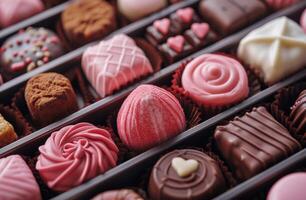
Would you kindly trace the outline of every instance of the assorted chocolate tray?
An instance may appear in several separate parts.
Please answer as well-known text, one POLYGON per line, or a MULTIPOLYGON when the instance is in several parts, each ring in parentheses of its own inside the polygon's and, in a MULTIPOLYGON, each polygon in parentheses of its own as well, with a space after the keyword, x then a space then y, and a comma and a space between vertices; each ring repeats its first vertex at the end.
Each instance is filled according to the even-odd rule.
MULTIPOLYGON (((268 6, 260 1, 198 1, 194 0, 178 3, 148 17, 125 26, 126 18, 118 19, 120 29, 110 34, 102 41, 89 43, 76 34, 71 46, 63 30, 63 24, 50 22, 60 36, 60 40, 45 29, 28 28, 20 39, 16 38, 2 50, 3 54, 19 60, 26 52, 14 54, 14 49, 31 47, 31 41, 27 42, 26 37, 37 37, 39 44, 41 36, 46 44, 40 44, 40 55, 41 66, 13 78, 0 87, 0 109, 2 116, 0 120, 6 129, 3 133, 4 140, 0 142, 0 167, 12 163, 24 171, 7 172, 27 174, 32 195, 41 194, 42 199, 88 199, 101 192, 112 189, 129 188, 139 193, 135 194, 132 190, 114 191, 105 195, 111 198, 119 195, 158 199, 224 199, 245 197, 257 184, 264 185, 282 171, 278 167, 285 169, 305 158, 305 113, 304 108, 306 72, 304 58, 306 38, 302 28, 298 24, 306 6, 306 2, 302 1, 278 11, 280 5, 272 3, 268 6), (47 55, 62 51, 56 46, 60 41, 70 52, 50 62, 47 55), (193 181, 206 185, 207 180, 210 186, 192 185, 193 181), (189 181, 191 186, 175 186, 189 181), (209 173, 216 176, 209 181, 209 173), (243 136, 236 135, 235 131, 239 131, 243 136), (161 169, 167 169, 167 176, 161 169), (160 162, 153 166, 160 157, 160 162)), ((84 14, 91 7, 100 5, 87 3, 72 8, 68 21, 79 17, 73 15, 76 9, 83 9, 84 14)), ((26 188, 20 186, 20 192, 26 192, 26 188)), ((69 3, 57 7, 63 9, 69 3)), ((20 67, 18 62, 14 67, 20 67)))

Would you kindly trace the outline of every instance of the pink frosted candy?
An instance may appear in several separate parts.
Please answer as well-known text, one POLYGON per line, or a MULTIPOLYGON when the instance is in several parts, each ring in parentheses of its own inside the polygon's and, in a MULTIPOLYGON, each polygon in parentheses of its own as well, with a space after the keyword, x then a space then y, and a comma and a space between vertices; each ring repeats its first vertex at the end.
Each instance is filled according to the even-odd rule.
POLYGON ((7 27, 27 18, 28 18, 44 10, 44 6, 41 0, 0 0, 0 26, 3 27, 7 27))
POLYGON ((157 20, 153 23, 153 26, 160 32, 165 35, 167 35, 169 33, 170 21, 168 18, 163 18, 165 19, 157 20))
POLYGON ((40 200, 41 196, 39 187, 31 171, 24 160, 18 155, 14 155, 4 158, 0 159, 0 200, 22 200, 26 199, 35 200, 40 200))
POLYGON ((179 35, 177 36, 168 38, 167 40, 167 44, 170 48, 179 53, 182 52, 182 51, 184 47, 185 40, 183 36, 179 35))
POLYGON ((129 148, 133 150, 140 151, 146 150, 180 133, 185 129, 186 123, 184 112, 176 97, 169 92, 156 86, 150 85, 141 85, 134 90, 126 99, 122 105, 118 114, 117 121, 117 127, 119 135, 123 143, 129 148))
POLYGON ((276 10, 282 9, 290 6, 298 2, 300 0, 266 0, 267 4, 271 7, 276 10))
POLYGON ((206 23, 194 23, 193 25, 192 23, 191 29, 196 35, 197 37, 201 39, 205 38, 205 37, 208 33, 210 29, 209 25, 206 23))
POLYGON ((190 23, 193 17, 194 11, 192 8, 188 7, 189 8, 185 8, 177 10, 176 13, 179 17, 184 23, 190 23))
POLYGON ((275 183, 270 190, 268 195, 267 200, 305 200, 306 180, 306 173, 304 172, 301 172, 297 173, 293 173, 286 176, 282 178, 275 183))
POLYGON ((305 9, 302 14, 301 16, 300 23, 301 26, 304 32, 306 33, 306 9, 305 9))
POLYGON ((71 188, 79 185, 87 180, 105 172, 115 166, 118 158, 117 154, 119 150, 113 141, 110 134, 107 130, 98 128, 88 123, 79 123, 77 124, 67 126, 52 134, 47 140, 45 144, 39 147, 40 154, 36 164, 36 169, 38 170, 41 177, 50 188, 56 191, 65 191, 71 188))
POLYGON ((90 47, 85 51, 82 57, 82 68, 87 78, 98 93, 102 98, 113 93, 116 90, 136 79, 151 73, 154 71, 149 61, 142 50, 136 46, 135 42, 129 37, 122 34, 114 36, 112 39, 105 41, 101 41, 98 45, 90 47))
POLYGON ((249 92, 247 75, 242 65, 237 61, 229 57, 215 54, 205 54, 196 58, 189 63, 187 65, 183 72, 182 79, 182 84, 183 88, 187 91, 189 96, 195 101, 200 104, 204 106, 223 106, 230 105, 234 103, 238 102, 247 97, 249 92))

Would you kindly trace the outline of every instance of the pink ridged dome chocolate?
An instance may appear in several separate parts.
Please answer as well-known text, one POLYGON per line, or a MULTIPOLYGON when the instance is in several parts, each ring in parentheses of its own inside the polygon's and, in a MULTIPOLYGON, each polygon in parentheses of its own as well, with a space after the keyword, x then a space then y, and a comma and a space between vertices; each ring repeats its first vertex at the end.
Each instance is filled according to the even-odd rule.
POLYGON ((0 199, 3 200, 25 200, 23 199, 40 200, 41 198, 40 189, 30 169, 20 155, 13 155, 5 158, 0 159, 0 199))
POLYGON ((180 133, 185 129, 186 121, 184 112, 179 102, 174 95, 164 89, 151 85, 141 85, 134 90, 126 99, 122 105, 118 114, 117 121, 117 127, 119 135, 123 143, 129 148, 133 150, 140 151, 146 150, 180 133))
POLYGON ((118 157, 117 154, 119 150, 112 139, 110 134, 107 130, 98 128, 95 126, 88 123, 80 123, 67 126, 52 134, 48 139, 45 144, 39 148, 40 154, 35 168, 39 171, 41 177, 50 188, 57 191, 65 191, 75 186, 79 185, 85 181, 98 175, 105 172, 116 165, 118 157))

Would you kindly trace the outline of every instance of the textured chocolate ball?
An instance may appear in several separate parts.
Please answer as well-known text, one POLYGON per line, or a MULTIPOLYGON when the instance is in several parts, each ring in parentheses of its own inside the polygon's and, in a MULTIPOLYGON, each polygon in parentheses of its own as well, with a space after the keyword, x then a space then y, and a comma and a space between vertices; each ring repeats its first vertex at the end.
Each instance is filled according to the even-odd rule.
POLYGON ((6 76, 12 78, 43 65, 48 62, 58 57, 63 54, 64 50, 60 41, 56 34, 51 31, 44 28, 29 28, 24 31, 21 31, 17 34, 7 39, 1 48, 0 61, 1 66, 6 76))
POLYGON ((47 125, 57 120, 70 114, 78 109, 78 107, 76 99, 76 95, 69 80, 64 76, 60 74, 54 73, 44 73, 36 76, 32 78, 27 82, 25 90, 25 98, 28 108, 33 119, 38 125, 47 125))
POLYGON ((297 132, 300 134, 304 134, 306 137, 306 90, 305 88, 299 95, 294 104, 291 108, 290 118, 291 118, 293 125, 297 128, 297 132))
POLYGON ((61 23, 65 34, 67 38, 72 45, 81 45, 95 40, 100 39, 108 34, 113 31, 116 27, 116 20, 115 11, 112 5, 110 5, 107 1, 103 0, 81 0, 72 3, 65 9, 61 16, 61 23))
POLYGON ((224 178, 221 170, 217 162, 206 154, 197 150, 187 149, 175 150, 165 155, 154 165, 149 182, 149 189, 150 199, 159 200, 165 199, 170 200, 181 200, 185 199, 194 200, 199 200, 210 199, 219 193, 224 191, 226 187, 224 178))

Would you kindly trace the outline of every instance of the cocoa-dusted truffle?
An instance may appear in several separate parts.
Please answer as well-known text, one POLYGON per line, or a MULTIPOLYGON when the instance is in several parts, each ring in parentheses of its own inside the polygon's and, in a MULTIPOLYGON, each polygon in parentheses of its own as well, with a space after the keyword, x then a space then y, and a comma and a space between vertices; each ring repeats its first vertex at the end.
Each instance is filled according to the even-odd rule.
POLYGON ((306 135, 306 89, 299 94, 299 96, 295 102, 295 103, 291 108, 291 112, 290 117, 293 123, 293 124, 297 129, 297 131, 298 133, 306 135))
POLYGON ((0 148, 16 140, 18 136, 17 135, 15 132, 14 128, 9 122, 5 120, 3 116, 0 113, 0 148))
POLYGON ((25 90, 25 98, 28 108, 33 119, 37 124, 42 125, 46 125, 55 121, 77 110, 78 106, 77 107, 76 95, 69 80, 64 76, 60 74, 54 73, 44 73, 36 76, 30 79, 27 83, 25 90))
POLYGON ((12 78, 43 65, 48 62, 58 57, 63 54, 64 50, 59 39, 56 34, 51 31, 44 28, 33 28, 29 28, 21 31, 17 34, 7 39, 1 48, 0 55, 0 63, 6 77, 12 78))
POLYGON ((237 117, 224 126, 218 126, 214 134, 215 139, 218 147, 225 160, 229 163, 236 175, 241 180, 245 180, 259 173, 279 161, 289 156, 300 149, 301 145, 291 136, 287 129, 274 119, 265 107, 256 107, 250 112, 245 113, 242 117, 237 117))
POLYGON ((203 152, 191 149, 182 149, 173 151, 163 156, 154 166, 152 170, 149 182, 149 189, 150 198, 156 200, 183 200, 187 199, 192 200, 201 200, 210 199, 221 192, 225 190, 226 186, 224 177, 217 161, 212 158, 203 152))
POLYGON ((121 189, 119 190, 113 190, 104 192, 96 196, 91 200, 144 200, 141 196, 132 190, 128 189, 121 189))
POLYGON ((116 28, 116 19, 115 12, 113 6, 104 0, 80 0, 70 4, 62 14, 61 17, 61 23, 65 34, 70 43, 78 46, 95 40, 100 39, 108 34, 116 28))

